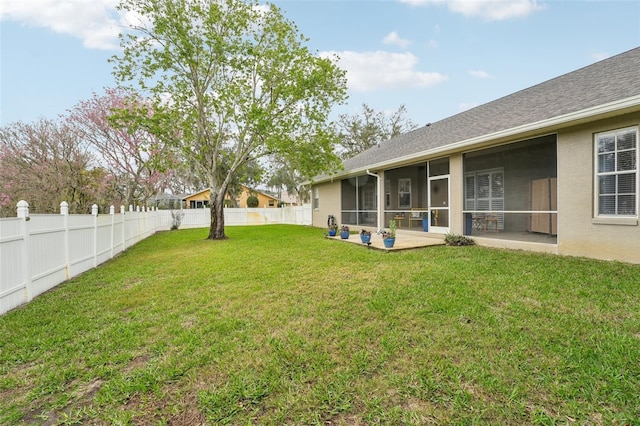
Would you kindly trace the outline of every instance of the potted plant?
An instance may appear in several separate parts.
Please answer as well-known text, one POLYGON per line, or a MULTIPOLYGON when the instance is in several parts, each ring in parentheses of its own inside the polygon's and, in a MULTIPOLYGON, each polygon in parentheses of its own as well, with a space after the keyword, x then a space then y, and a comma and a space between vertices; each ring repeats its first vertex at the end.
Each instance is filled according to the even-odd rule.
POLYGON ((361 242, 364 244, 368 244, 370 243, 371 235, 371 231, 365 230, 367 229, 362 229, 360 233, 361 242))
POLYGON ((384 231, 382 237, 383 235, 383 242, 385 247, 387 248, 391 248, 394 246, 396 234, 396 221, 394 220, 390 220, 389 223, 389 231, 384 231))
POLYGON ((349 227, 345 225, 342 225, 340 229, 340 237, 343 239, 348 239, 350 234, 349 227))
POLYGON ((338 225, 334 223, 333 223, 329 225, 329 236, 333 237, 336 236, 338 229, 338 225))

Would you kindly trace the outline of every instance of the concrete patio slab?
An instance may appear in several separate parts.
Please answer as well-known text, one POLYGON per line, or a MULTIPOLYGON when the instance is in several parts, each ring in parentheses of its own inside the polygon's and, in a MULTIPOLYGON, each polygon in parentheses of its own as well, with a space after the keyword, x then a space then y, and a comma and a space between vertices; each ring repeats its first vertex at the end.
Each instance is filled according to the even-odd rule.
POLYGON ((393 248, 385 248, 382 237, 383 236, 373 231, 371 236, 370 245, 362 244, 359 233, 351 233, 349 239, 341 239, 339 233, 334 237, 327 236, 327 238, 348 243, 356 244, 374 249, 389 251, 394 251, 421 248, 431 246, 444 245, 443 235, 437 234, 432 234, 421 232, 396 230, 396 240, 393 248))

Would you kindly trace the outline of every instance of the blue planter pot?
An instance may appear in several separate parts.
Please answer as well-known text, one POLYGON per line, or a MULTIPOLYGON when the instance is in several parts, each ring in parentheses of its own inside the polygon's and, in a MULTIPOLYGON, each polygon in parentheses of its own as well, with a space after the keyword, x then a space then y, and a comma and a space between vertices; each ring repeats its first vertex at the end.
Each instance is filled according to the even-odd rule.
POLYGON ((343 239, 348 239, 350 234, 350 232, 348 231, 341 231, 340 233, 340 237, 343 239))
POLYGON ((372 235, 360 235, 362 243, 367 244, 370 242, 371 236, 372 235))
POLYGON ((429 219, 427 217, 423 217, 422 219, 423 229, 424 232, 428 232, 429 223, 429 219))
POLYGON ((329 232, 329 236, 336 236, 337 232, 338 231, 334 229, 330 229, 329 232))
POLYGON ((386 238, 383 240, 385 248, 392 248, 394 245, 395 241, 395 237, 393 238, 386 238))

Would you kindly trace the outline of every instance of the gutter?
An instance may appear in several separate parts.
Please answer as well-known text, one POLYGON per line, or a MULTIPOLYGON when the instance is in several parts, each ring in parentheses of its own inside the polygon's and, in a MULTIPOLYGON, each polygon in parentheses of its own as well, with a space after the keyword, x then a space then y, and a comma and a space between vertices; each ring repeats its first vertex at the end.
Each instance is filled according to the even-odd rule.
POLYGON ((377 232, 379 235, 382 231, 383 225, 383 196, 381 196, 381 180, 379 174, 371 172, 368 168, 365 174, 376 178, 377 210, 377 223, 378 227, 377 232))

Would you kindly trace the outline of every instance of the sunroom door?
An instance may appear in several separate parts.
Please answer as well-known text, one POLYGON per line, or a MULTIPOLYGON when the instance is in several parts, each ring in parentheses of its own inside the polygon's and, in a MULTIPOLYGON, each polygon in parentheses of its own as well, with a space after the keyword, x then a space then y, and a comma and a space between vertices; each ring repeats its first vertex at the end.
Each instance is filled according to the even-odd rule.
POLYGON ((449 175, 445 176, 437 176, 429 178, 429 201, 430 219, 429 232, 440 233, 449 233, 449 175))

